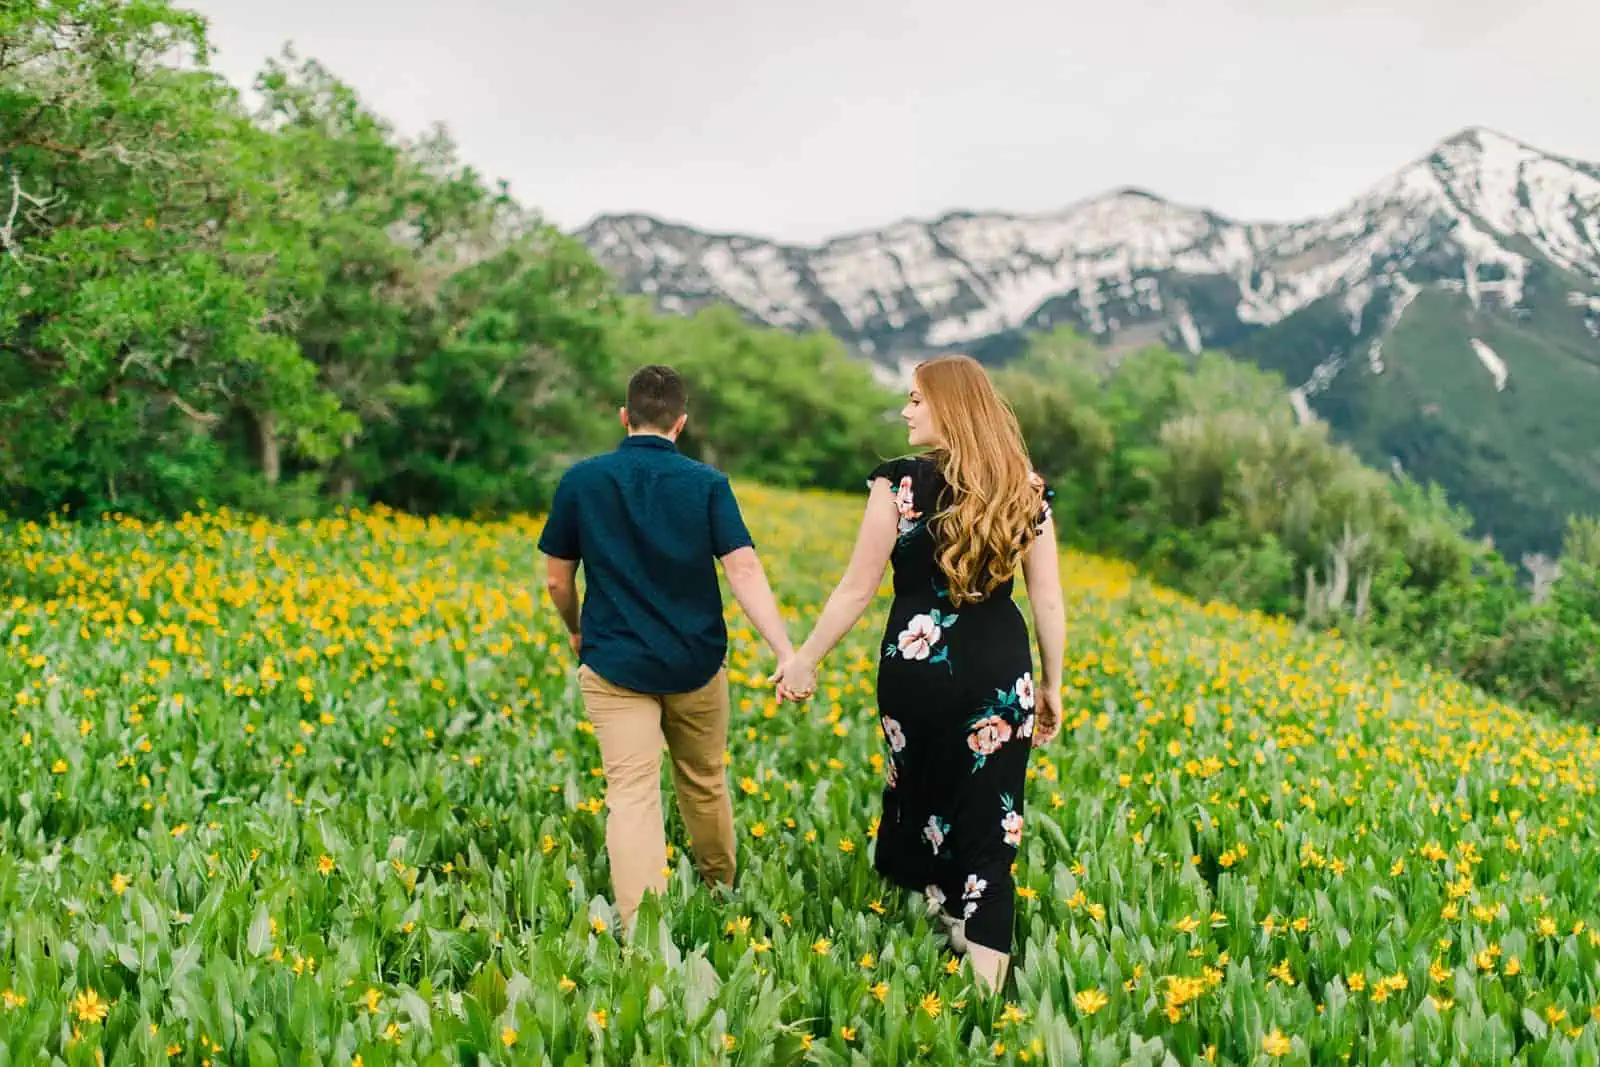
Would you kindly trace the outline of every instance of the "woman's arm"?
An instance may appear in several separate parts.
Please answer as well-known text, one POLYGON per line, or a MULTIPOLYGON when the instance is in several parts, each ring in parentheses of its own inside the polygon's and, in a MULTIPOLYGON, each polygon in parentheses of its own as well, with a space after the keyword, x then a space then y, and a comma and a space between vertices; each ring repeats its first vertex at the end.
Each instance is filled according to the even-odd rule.
POLYGON ((873 482, 849 564, 829 598, 810 635, 800 647, 782 679, 791 691, 800 694, 809 692, 817 666, 858 621, 876 594, 897 539, 898 512, 887 479, 877 478, 873 482))
POLYGON ((1059 571, 1059 552, 1053 518, 1047 518, 1035 539, 1024 555, 1022 566, 1026 590, 1032 609, 1041 669, 1041 688, 1058 699, 1061 689, 1065 635, 1065 611, 1059 571))

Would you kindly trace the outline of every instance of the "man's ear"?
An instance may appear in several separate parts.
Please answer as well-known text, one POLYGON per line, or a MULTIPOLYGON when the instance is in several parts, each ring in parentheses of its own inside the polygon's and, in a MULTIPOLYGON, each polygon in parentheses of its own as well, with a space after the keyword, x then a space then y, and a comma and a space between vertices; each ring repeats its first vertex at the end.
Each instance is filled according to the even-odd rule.
POLYGON ((626 406, 623 406, 618 409, 619 420, 624 430, 631 433, 632 429, 628 413, 626 406))
POLYGON ((687 411, 682 416, 681 414, 675 423, 670 436, 675 439, 682 433, 686 425, 688 417, 687 411))

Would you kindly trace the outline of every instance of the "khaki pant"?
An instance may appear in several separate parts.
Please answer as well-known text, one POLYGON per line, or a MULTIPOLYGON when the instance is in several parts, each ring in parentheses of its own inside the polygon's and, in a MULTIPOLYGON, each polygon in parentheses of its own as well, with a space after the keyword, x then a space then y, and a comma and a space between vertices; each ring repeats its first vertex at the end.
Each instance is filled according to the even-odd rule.
POLYGON ((693 857, 704 882, 732 885, 735 872, 735 846, 732 813, 723 760, 730 712, 726 672, 721 670, 709 684, 689 693, 660 695, 642 693, 614 685, 585 666, 578 671, 585 708, 599 744, 607 787, 606 843, 616 903, 623 922, 629 929, 645 892, 665 893, 667 860, 660 783, 661 751, 664 743, 670 754, 678 806, 690 837, 693 857))

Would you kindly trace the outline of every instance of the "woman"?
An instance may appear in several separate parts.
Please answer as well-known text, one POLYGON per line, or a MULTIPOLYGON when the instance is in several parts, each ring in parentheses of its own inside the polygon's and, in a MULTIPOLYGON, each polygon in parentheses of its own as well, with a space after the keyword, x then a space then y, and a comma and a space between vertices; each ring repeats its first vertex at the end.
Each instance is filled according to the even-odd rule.
POLYGON ((1032 471, 1014 416, 979 363, 966 356, 945 356, 920 364, 904 410, 910 445, 929 452, 879 465, 869 480, 871 491, 850 563, 806 642, 775 676, 781 698, 802 700, 814 691, 817 666, 870 605, 889 560, 894 564, 894 596, 881 647, 877 689, 882 730, 890 752, 874 864, 885 878, 927 894, 930 912, 938 909, 956 951, 966 948, 979 981, 996 991, 1009 963, 1014 905, 1013 863, 1022 835, 1024 791, 1029 748, 1047 743, 1059 729, 1064 617, 1049 489, 1032 471), (1011 598, 1017 569, 1024 574, 1038 637, 1042 677, 1035 688, 1027 625, 1011 598))

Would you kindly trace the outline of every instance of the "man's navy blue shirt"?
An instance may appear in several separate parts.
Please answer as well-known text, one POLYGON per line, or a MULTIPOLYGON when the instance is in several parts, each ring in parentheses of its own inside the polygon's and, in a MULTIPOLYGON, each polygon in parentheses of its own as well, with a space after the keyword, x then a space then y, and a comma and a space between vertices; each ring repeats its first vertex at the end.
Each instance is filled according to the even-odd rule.
POLYGON ((581 612, 581 662, 612 684, 651 694, 690 692, 708 683, 724 665, 727 637, 716 559, 753 543, 725 474, 682 455, 671 440, 643 433, 627 437, 615 451, 584 460, 568 470, 560 480, 538 548, 549 556, 582 562, 586 585, 581 612))

